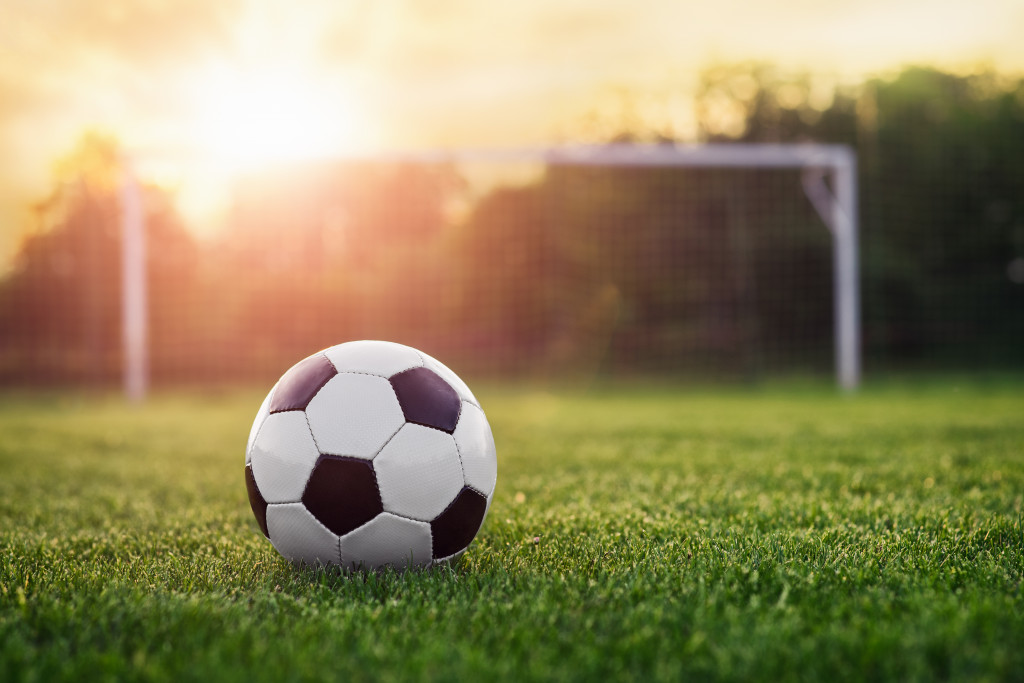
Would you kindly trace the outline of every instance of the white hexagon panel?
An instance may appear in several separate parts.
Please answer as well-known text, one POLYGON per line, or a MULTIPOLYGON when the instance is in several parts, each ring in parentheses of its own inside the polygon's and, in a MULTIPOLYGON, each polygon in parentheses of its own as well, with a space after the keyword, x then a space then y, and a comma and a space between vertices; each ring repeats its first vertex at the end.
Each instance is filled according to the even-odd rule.
POLYGON ((473 404, 464 403, 458 425, 453 435, 459 450, 464 472, 466 484, 480 492, 490 500, 494 490, 497 474, 496 448, 491 430, 482 409, 473 404))
POLYGON ((251 428, 247 442, 246 449, 246 463, 248 464, 251 459, 251 450, 259 430, 269 413, 271 400, 277 385, 275 385, 266 396, 258 411, 251 428))
POLYGON ((464 485, 463 472, 454 438, 445 432, 416 424, 406 424, 373 461, 385 511, 418 520, 430 521, 444 511, 464 485))
POLYGON ((388 379, 372 375, 343 372, 332 377, 310 401, 306 409, 309 425, 320 452, 334 455, 372 459, 405 422, 401 407, 388 379))
POLYGON ((432 561, 431 527, 429 523, 413 520, 385 512, 380 514, 371 521, 342 537, 340 541, 340 555, 342 564, 355 568, 375 569, 386 565, 398 568, 429 565, 432 561))
POLYGON ((271 413, 264 421, 250 451, 250 464, 256 485, 267 503, 280 503, 297 502, 300 498, 310 474, 320 454, 310 432, 304 412, 299 411, 271 413))
POLYGON ((267 505, 266 518, 268 535, 272 543, 281 555, 294 562, 312 565, 339 564, 339 538, 320 523, 301 503, 267 505))
POLYGON ((423 362, 420 352, 410 347, 390 342, 376 341, 354 341, 326 349, 324 353, 339 372, 355 372, 376 375, 385 378, 411 368, 422 366, 423 362))

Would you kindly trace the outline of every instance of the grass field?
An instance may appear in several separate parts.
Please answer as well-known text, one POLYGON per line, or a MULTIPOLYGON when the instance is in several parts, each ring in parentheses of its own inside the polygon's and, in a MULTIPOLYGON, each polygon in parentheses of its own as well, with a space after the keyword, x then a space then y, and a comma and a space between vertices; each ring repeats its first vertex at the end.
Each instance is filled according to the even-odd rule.
POLYGON ((632 388, 554 395, 523 390, 479 391, 495 433, 499 456, 498 489, 484 528, 459 565, 417 573, 354 575, 293 569, 264 540, 248 507, 242 475, 244 441, 262 395, 164 396, 136 409, 111 399, 9 395, 0 399, 0 678, 3 682, 123 679, 180 681, 547 680, 1024 680, 1024 383, 974 384, 949 381, 875 387, 845 399, 824 386, 675 391, 667 388, 632 388))

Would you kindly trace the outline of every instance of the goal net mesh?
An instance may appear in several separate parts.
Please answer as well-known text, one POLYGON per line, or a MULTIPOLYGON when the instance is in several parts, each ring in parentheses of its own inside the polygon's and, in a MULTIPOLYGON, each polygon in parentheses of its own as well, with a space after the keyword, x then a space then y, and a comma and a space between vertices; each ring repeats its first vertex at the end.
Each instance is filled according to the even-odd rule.
POLYGON ((174 329, 192 329, 176 350, 161 350, 161 336, 152 338, 153 370, 159 376, 163 354, 210 363, 200 374, 272 375, 317 348, 350 339, 381 338, 410 344, 474 373, 547 378, 670 374, 739 379, 795 372, 830 373, 833 367, 832 238, 802 192, 799 170, 643 167, 500 162, 421 163, 377 161, 309 165, 249 176, 236 185, 230 217, 196 288, 203 300, 189 309, 195 319, 174 329))

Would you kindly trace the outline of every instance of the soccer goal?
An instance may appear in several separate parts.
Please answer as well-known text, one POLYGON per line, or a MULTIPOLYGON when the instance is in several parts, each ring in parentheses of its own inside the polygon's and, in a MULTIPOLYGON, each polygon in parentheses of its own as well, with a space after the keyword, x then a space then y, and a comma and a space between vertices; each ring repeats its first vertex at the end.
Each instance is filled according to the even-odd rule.
MULTIPOLYGON (((203 306, 161 305, 160 310, 200 310, 209 320, 164 322, 164 329, 197 330, 192 358, 211 364, 202 376, 240 377, 265 363, 267 376, 279 374, 286 362, 346 339, 373 338, 401 341, 458 361, 463 368, 504 375, 571 372, 644 375, 701 374, 744 376, 833 368, 839 386, 850 391, 861 382, 856 157, 850 148, 838 145, 713 144, 692 146, 612 144, 537 148, 465 149, 380 154, 299 164, 250 174, 233 185, 232 211, 218 238, 206 247, 208 277, 192 289, 203 306)), ((146 226, 137 182, 126 172, 122 198, 125 259, 123 312, 125 387, 131 397, 143 396, 150 372, 159 372, 158 343, 145 329, 156 317, 146 296, 144 264, 146 226)), ((190 372, 180 361, 176 373, 190 372)))

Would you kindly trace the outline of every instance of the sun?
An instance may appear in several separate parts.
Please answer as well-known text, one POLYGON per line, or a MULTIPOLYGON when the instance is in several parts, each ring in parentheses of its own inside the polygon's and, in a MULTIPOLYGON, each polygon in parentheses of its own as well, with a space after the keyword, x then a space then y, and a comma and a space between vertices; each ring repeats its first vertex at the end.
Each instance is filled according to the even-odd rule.
POLYGON ((206 73, 195 82, 195 114, 192 125, 191 137, 202 154, 224 170, 238 172, 274 163, 331 157, 351 151, 362 143, 356 104, 343 85, 323 78, 317 79, 300 71, 266 70, 238 72, 220 70, 206 73))
POLYGON ((143 154, 138 163, 160 169, 167 185, 174 188, 179 208, 197 233, 212 233, 221 227, 231 205, 231 194, 238 178, 283 163, 333 159, 372 151, 377 144, 376 129, 352 83, 344 73, 326 72, 309 63, 285 65, 276 60, 261 67, 208 63, 194 67, 185 76, 187 85, 181 91, 182 115, 177 120, 177 142, 169 153, 162 156, 159 147, 152 157, 143 154))

